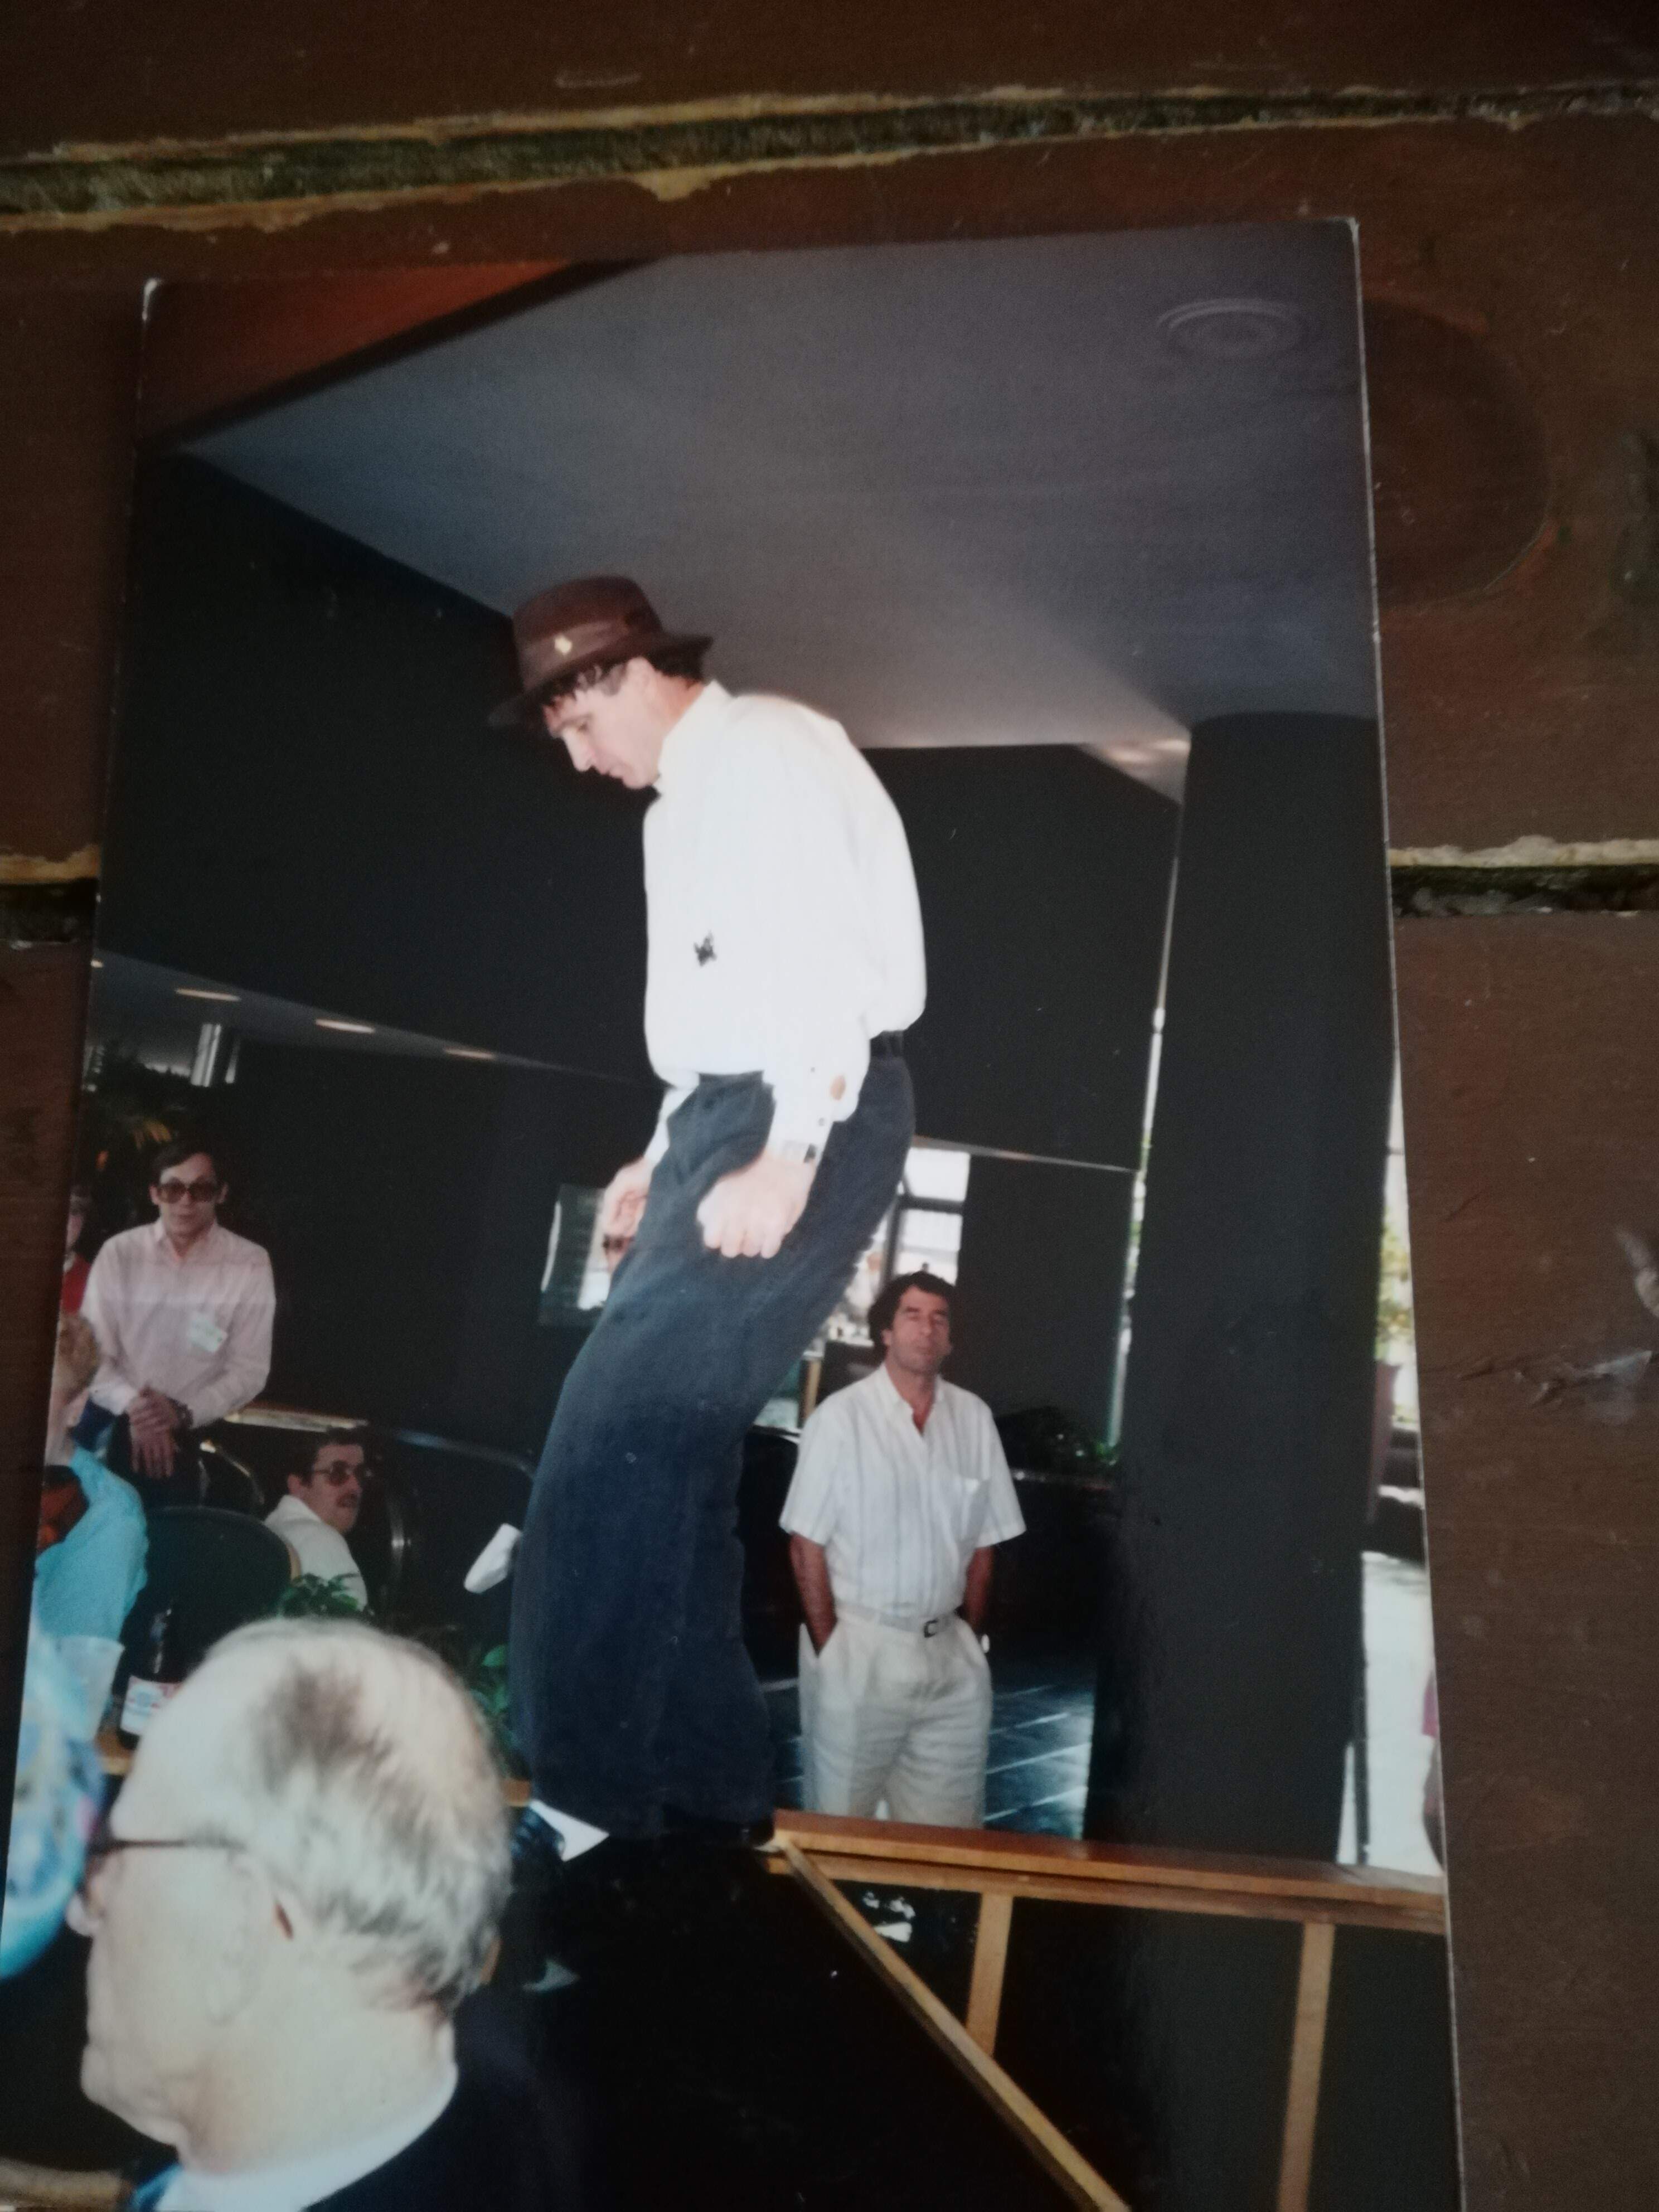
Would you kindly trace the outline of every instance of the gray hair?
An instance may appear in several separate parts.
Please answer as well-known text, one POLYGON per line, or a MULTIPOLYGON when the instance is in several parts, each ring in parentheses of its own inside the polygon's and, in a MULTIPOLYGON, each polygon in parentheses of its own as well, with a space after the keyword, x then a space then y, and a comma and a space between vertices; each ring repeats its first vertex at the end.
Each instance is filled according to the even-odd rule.
POLYGON ((428 1650, 356 1621, 300 1619, 263 1621, 235 1632, 216 1646, 198 1674, 235 1665, 252 1674, 246 1713, 227 1739, 206 1808, 216 1828, 248 1849, 342 1944, 348 1961, 390 2002, 429 2002, 447 2015, 484 1977, 511 1881, 501 1770, 471 1698, 457 1678, 428 1650))

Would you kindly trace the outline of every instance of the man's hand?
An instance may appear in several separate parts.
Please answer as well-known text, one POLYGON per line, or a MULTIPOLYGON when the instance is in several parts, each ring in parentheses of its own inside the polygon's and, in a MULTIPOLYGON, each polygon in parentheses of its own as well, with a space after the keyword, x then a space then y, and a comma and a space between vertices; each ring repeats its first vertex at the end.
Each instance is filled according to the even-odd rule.
POLYGON ((769 1259, 775 1255, 805 1206, 815 1172, 815 1163, 787 1161, 768 1149, 744 1169, 722 1177, 706 1195, 696 1212, 706 1245, 727 1257, 756 1256, 769 1259))
POLYGON ((790 1559, 813 1650, 821 1653, 834 1631, 837 1618, 827 1561, 827 1548, 792 1532, 789 1543, 790 1559))
POLYGON ((173 1474, 176 1460, 175 1430, 179 1421, 179 1411, 173 1401, 154 1389, 143 1389, 127 1409, 131 1456, 141 1472, 153 1479, 166 1479, 173 1474))
POLYGON ((963 1597, 959 1610, 976 1638, 983 1633, 989 1608, 994 1560, 994 1546, 983 1546, 975 1549, 970 1558, 966 1571, 963 1597))
POLYGON ((607 1261, 614 1268, 635 1238, 645 1210, 653 1170, 651 1164, 642 1157, 623 1166, 613 1177, 602 1199, 599 1215, 599 1235, 607 1261))

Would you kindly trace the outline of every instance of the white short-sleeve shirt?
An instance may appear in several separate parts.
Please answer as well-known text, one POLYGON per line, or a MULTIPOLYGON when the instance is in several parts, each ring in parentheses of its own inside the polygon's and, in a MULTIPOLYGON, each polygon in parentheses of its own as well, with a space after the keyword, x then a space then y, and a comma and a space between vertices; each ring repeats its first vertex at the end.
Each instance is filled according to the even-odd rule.
POLYGON ((954 1611, 962 1601, 968 1565, 975 1550, 1018 1536, 1025 1527, 990 1409, 975 1395, 940 1379, 925 1430, 917 1431, 912 1412, 884 1367, 836 1393, 812 1414, 802 1432, 796 1469, 781 1516, 783 1528, 824 1547, 836 1605, 857 1606, 905 1627, 954 1611))
POLYGON ((301 1572, 327 1581, 339 1581, 346 1594, 366 1608, 368 1594, 365 1580, 343 1534, 316 1513, 303 1499, 291 1492, 283 1497, 265 1520, 290 1546, 299 1559, 301 1572))

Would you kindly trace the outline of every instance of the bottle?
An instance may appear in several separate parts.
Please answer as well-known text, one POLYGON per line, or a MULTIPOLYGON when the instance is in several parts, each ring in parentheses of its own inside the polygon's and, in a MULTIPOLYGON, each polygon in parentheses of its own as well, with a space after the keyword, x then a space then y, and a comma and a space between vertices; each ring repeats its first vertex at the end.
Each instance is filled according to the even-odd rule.
POLYGON ((134 1661, 121 1706, 118 1730, 121 1741, 130 1747, 136 1745, 152 1716, 179 1687, 182 1671, 177 1664, 171 1634, 173 1609, 169 1606, 159 1609, 153 1618, 142 1649, 134 1661))

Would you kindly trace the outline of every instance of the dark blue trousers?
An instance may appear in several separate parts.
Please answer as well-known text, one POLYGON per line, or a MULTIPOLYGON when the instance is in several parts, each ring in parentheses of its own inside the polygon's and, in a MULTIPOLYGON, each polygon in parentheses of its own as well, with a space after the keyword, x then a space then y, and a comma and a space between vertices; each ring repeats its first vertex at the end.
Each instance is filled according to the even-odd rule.
POLYGON ((914 1130, 911 1085, 901 1058, 872 1059, 854 1114, 830 1132, 804 1213, 775 1259, 725 1258, 705 1248, 696 1210, 715 1182, 755 1158, 770 1127, 772 1094, 758 1076, 705 1078, 671 1120, 669 1149, 654 1170, 641 1234, 617 1272, 605 1308, 565 1382, 538 1471, 515 1566, 510 1649, 512 1720, 539 1798, 623 1836, 658 1833, 665 1805, 702 1819, 748 1822, 770 1814, 775 1796, 765 1706, 741 1636, 743 1554, 736 1528, 744 1436, 836 1303, 896 1193, 914 1130))

